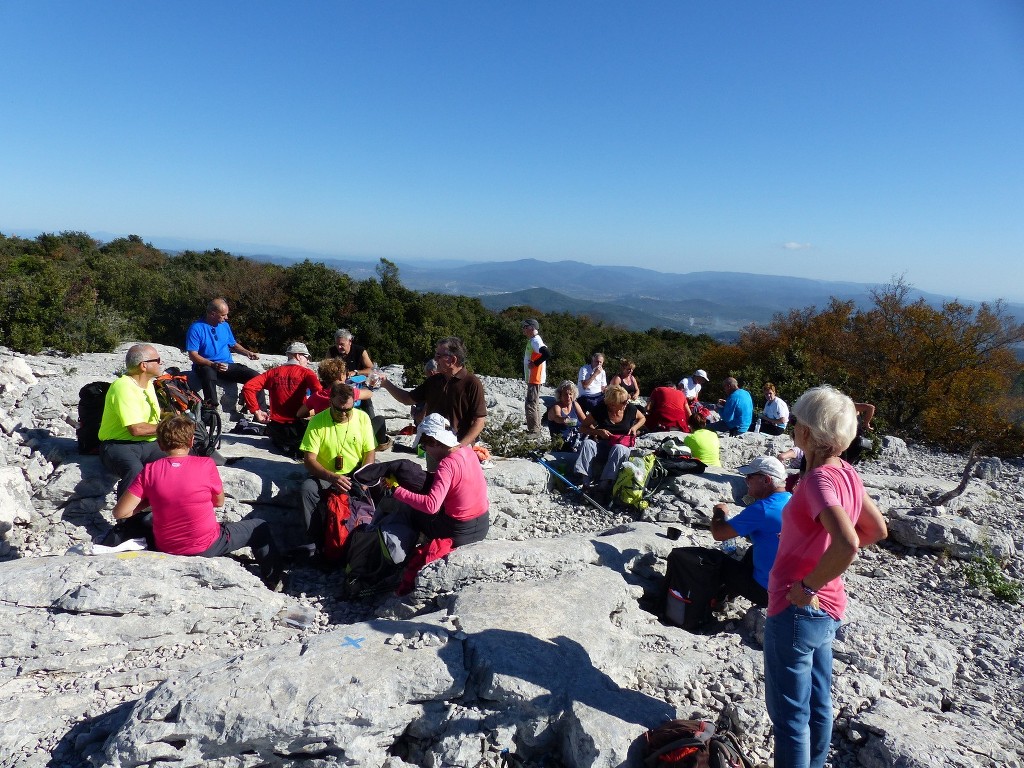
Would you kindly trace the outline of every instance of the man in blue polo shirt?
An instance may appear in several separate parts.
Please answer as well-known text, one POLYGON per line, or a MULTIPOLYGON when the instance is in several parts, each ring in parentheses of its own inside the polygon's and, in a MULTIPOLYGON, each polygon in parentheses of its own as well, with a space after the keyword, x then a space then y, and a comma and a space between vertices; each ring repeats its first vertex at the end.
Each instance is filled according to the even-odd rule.
POLYGON ((216 382, 220 380, 243 384, 259 374, 247 366, 233 362, 232 351, 253 360, 258 359, 258 355, 242 346, 235 338, 228 322, 229 310, 226 299, 216 298, 208 304, 205 315, 192 324, 187 333, 185 349, 202 384, 204 404, 209 407, 215 406, 217 401, 216 382))
POLYGON ((723 400, 719 400, 717 409, 722 419, 714 424, 709 424, 708 428, 718 432, 724 432, 734 436, 748 432, 753 418, 753 402, 750 393, 746 390, 740 388, 737 380, 733 377, 728 377, 723 382, 723 388, 727 397, 723 400))
POLYGON ((726 541, 737 536, 745 536, 753 542, 742 560, 723 558, 720 574, 727 597, 742 595, 758 605, 767 606, 767 587, 769 574, 776 558, 782 521, 782 510, 793 495, 785 491, 787 472, 781 462, 773 457, 759 457, 737 470, 745 476, 748 495, 756 500, 738 514, 726 519, 727 505, 717 503, 712 512, 711 534, 716 541, 726 541))

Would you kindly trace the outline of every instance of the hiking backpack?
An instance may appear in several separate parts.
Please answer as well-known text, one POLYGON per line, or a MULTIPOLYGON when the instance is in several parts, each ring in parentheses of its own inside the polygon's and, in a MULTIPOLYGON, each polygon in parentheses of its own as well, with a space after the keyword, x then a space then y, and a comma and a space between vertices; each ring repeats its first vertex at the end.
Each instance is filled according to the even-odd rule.
POLYGON ((717 732, 714 723, 704 720, 672 720, 646 732, 644 736, 644 767, 649 768, 660 766, 683 766, 687 768, 752 768, 752 762, 743 752, 735 735, 727 730, 717 732))
POLYGON ((384 533, 379 525, 370 523, 357 526, 349 535, 346 556, 345 574, 341 588, 341 598, 348 600, 359 600, 394 590, 401 578, 402 566, 395 562, 393 554, 388 548, 384 533))
POLYGON ((190 417, 195 425, 195 433, 193 447, 190 453, 197 456, 211 456, 220 446, 222 423, 220 415, 216 408, 204 408, 201 398, 191 390, 187 382, 187 376, 167 372, 152 381, 162 413, 184 414, 190 417))
POLYGON ((666 471, 654 454, 650 453, 644 456, 630 457, 620 469, 612 489, 612 498, 637 510, 645 510, 649 505, 648 499, 656 492, 667 475, 666 471))
POLYGON ((322 551, 324 558, 340 564, 346 558, 350 535, 357 527, 371 522, 375 511, 371 502, 353 498, 348 493, 331 490, 325 494, 324 509, 324 533, 322 551))
POLYGON ((80 389, 79 396, 78 418, 79 422, 76 432, 79 454, 98 454, 100 449, 100 441, 98 435, 102 420, 106 395, 112 383, 104 381, 95 381, 84 386, 80 389))
POLYGON ((668 556, 666 575, 661 598, 662 616, 668 622, 693 633, 712 620, 712 612, 722 599, 722 587, 720 573, 723 559, 728 556, 722 550, 697 547, 675 548, 668 556))

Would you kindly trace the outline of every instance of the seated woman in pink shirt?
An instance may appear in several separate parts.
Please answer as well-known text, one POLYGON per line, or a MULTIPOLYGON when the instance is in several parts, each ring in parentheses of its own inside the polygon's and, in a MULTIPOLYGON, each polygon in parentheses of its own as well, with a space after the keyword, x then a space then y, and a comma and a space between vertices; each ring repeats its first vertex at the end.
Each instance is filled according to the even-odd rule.
POLYGON ((486 481, 477 456, 471 446, 465 445, 453 450, 459 443, 448 422, 441 414, 431 413, 424 418, 417 430, 418 444, 423 446, 426 453, 438 462, 437 471, 429 491, 422 495, 399 487, 394 490, 394 498, 412 508, 411 524, 429 539, 451 539, 454 547, 484 540, 489 527, 488 503, 486 481))
POLYGON ((194 439, 194 422, 184 414, 161 421, 157 428, 157 443, 169 455, 145 466, 114 507, 113 515, 118 521, 134 517, 150 517, 153 537, 159 551, 177 555, 220 556, 244 547, 251 547, 265 584, 272 589, 280 585, 282 576, 277 549, 268 522, 258 518, 220 524, 213 509, 224 505, 225 496, 220 476, 212 458, 188 455, 194 439))

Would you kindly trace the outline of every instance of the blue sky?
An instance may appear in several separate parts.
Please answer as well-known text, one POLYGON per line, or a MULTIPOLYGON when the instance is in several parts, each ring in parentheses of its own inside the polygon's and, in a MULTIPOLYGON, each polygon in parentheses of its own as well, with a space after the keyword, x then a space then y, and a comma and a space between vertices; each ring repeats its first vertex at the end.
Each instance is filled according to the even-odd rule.
POLYGON ((599 264, 635 264, 676 273, 712 269, 882 283, 901 272, 917 288, 967 298, 1024 300, 1024 5, 1014 0, 902 0, 898 2, 388 2, 61 2, 5 0, 0 5, 4 42, 0 66, 0 232, 78 230, 140 235, 158 245, 168 237, 243 252, 311 251, 338 257, 579 260, 599 264))

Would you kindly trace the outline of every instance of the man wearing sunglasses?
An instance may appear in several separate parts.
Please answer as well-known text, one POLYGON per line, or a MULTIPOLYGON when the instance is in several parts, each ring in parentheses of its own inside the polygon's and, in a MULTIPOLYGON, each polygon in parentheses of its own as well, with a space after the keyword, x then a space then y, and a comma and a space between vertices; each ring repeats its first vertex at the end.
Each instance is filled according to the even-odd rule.
POLYGON ((465 368, 466 350, 461 340, 456 337, 447 337, 436 344, 434 359, 437 365, 437 375, 429 376, 417 387, 410 391, 395 386, 383 376, 381 384, 397 401, 410 406, 420 404, 424 405, 424 415, 439 413, 450 422, 452 430, 458 437, 458 444, 449 448, 452 453, 460 448, 474 443, 486 424, 487 412, 482 382, 465 368))
POLYGON ((782 522, 782 510, 793 495, 785 490, 787 471, 778 459, 773 457, 758 457, 747 465, 737 468, 745 476, 747 495, 755 499, 742 512, 726 520, 727 504, 718 504, 713 508, 711 532, 716 541, 725 541, 738 536, 750 537, 752 544, 741 561, 723 558, 721 576, 727 596, 742 595, 758 605, 767 606, 768 597, 767 590, 768 578, 777 553, 782 522))
POLYGON ((365 412, 354 408, 354 392, 351 386, 340 381, 330 387, 330 407, 312 417, 307 426, 299 448, 303 455, 303 462, 310 476, 301 486, 302 504, 308 539, 318 550, 323 541, 323 521, 320 506, 321 497, 329 491, 348 493, 352 484, 351 475, 358 467, 374 463, 376 443, 370 419, 365 412))
POLYGON ((147 344, 136 344, 129 349, 125 359, 126 373, 111 384, 105 397, 104 408, 98 435, 101 444, 100 457, 104 467, 120 477, 116 491, 119 499, 147 463, 166 456, 156 443, 156 427, 160 420, 160 408, 152 381, 162 373, 162 360, 154 347, 147 344))

